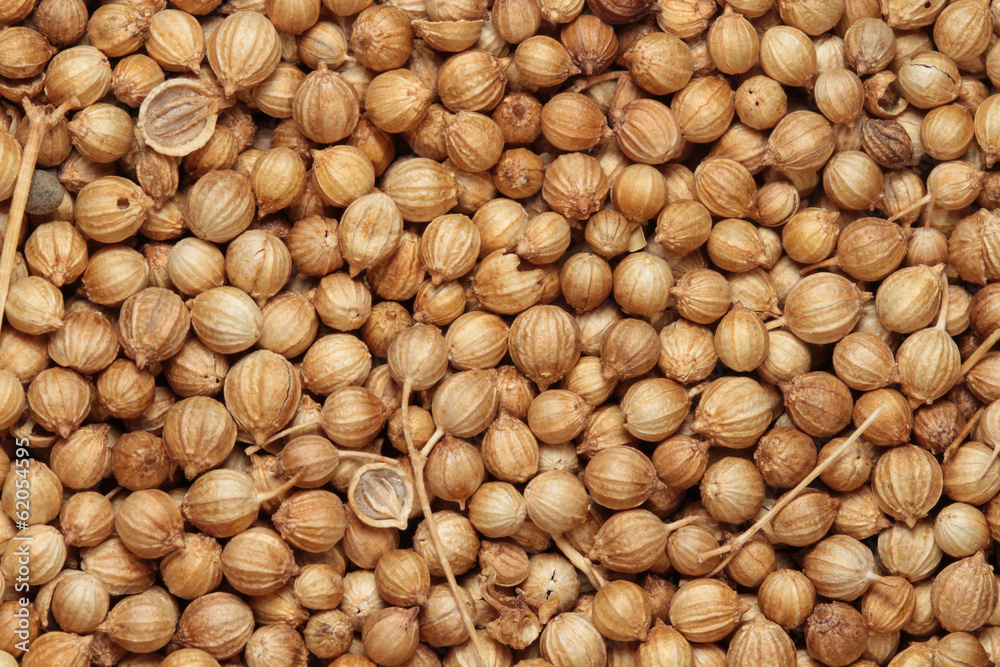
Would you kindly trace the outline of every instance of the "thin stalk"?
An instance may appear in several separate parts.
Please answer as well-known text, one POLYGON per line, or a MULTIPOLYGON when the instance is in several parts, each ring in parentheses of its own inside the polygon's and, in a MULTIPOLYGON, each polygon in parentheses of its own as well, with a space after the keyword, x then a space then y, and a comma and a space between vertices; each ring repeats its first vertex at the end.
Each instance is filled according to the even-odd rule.
POLYGON ((946 331, 949 301, 948 286, 948 279, 942 267, 940 275, 942 286, 942 292, 940 301, 939 312, 935 327, 943 331, 946 331))
POLYGON ((690 389, 688 392, 688 397, 691 398, 698 396, 706 390, 711 384, 711 382, 703 382, 690 389))
POLYGON ((247 455, 252 454, 285 437, 299 433, 322 423, 322 418, 318 418, 295 425, 276 433, 262 443, 246 448, 247 455))
POLYGON ((599 572, 592 562, 587 559, 574 547, 569 542, 562 533, 554 533, 552 538, 558 548, 575 567, 586 575, 591 584, 599 591, 607 582, 606 578, 599 572))
POLYGON ((44 107, 37 106, 25 97, 23 104, 26 119, 30 124, 29 134, 22 153, 8 215, 8 223, 0 259, 0 323, 2 323, 5 306, 9 291, 12 271, 16 257, 17 244, 23 222, 26 204, 41 143, 46 132, 58 123, 69 109, 80 106, 75 96, 61 104, 52 114, 47 114, 44 107))
POLYGON ((985 339, 961 366, 959 374, 959 379, 965 376, 971 368, 975 366, 991 349, 1000 339, 1000 326, 985 339))
POLYGON ((438 428, 431 436, 420 451, 419 454, 426 461, 431 451, 437 443, 441 440, 444 435, 444 431, 438 428))
POLYGON ((785 326, 785 322, 783 317, 779 317, 765 324, 766 329, 770 331, 785 326))
POLYGON ((805 275, 815 270, 833 266, 839 266, 839 259, 836 257, 832 257, 817 263, 816 263, 799 268, 799 275, 805 275))
POLYGON ((716 549, 701 553, 699 557, 703 560, 719 555, 730 553, 708 576, 712 576, 722 570, 732 559, 743 545, 763 527, 769 523, 776 513, 786 506, 827 468, 860 437, 869 426, 888 408, 884 402, 835 450, 833 454, 818 465, 799 484, 777 501, 773 507, 752 526, 734 539, 716 549))
POLYGON ((344 450, 338 449, 338 454, 341 459, 362 459, 394 465, 398 465, 399 461, 396 459, 369 452, 358 451, 354 450, 344 450))
POLYGON ((573 83, 569 90, 571 92, 579 93, 595 85, 609 81, 616 81, 628 72, 623 71, 608 72, 601 74, 582 78, 573 83))
MULTIPOLYGON (((353 450, 347 450, 338 448, 338 452, 341 459, 350 459, 350 458, 370 460, 394 465, 398 465, 399 461, 396 459, 368 452, 353 450)), ((266 446, 252 446, 245 449, 245 453, 249 456, 254 454, 262 450, 266 450, 266 446)), ((288 430, 301 430, 302 427, 314 425, 319 422, 313 422, 299 425, 288 430)))
POLYGON ((890 222, 894 222, 905 215, 922 206, 929 203, 930 203, 933 208, 933 194, 928 194, 909 206, 899 211, 888 219, 890 222))
POLYGON ((976 479, 977 482, 984 477, 989 470, 993 463, 1000 455, 1000 443, 995 445, 989 460, 987 461, 978 477, 976 479))
POLYGON ((975 428, 982 416, 984 409, 982 406, 969 420, 965 426, 945 451, 943 455, 943 462, 947 464, 954 452, 964 441, 975 428))
POLYGON ((700 518, 696 515, 693 514, 669 523, 665 523, 663 524, 668 534, 682 527, 696 522, 700 518))
POLYGON ((407 379, 403 384, 401 409, 404 435, 414 475, 414 481, 424 518, 427 524, 439 563, 444 572, 457 607, 475 650, 476 660, 479 667, 485 667, 484 650, 473 620, 463 600, 462 592, 445 554, 444 548, 434 517, 424 479, 424 471, 428 455, 433 447, 444 434, 439 428, 420 452, 413 443, 409 425, 408 406, 412 383, 407 379))
POLYGON ((258 503, 262 504, 269 500, 275 499, 295 486, 305 471, 304 469, 299 471, 293 476, 279 486, 264 493, 258 494, 257 499, 258 503))

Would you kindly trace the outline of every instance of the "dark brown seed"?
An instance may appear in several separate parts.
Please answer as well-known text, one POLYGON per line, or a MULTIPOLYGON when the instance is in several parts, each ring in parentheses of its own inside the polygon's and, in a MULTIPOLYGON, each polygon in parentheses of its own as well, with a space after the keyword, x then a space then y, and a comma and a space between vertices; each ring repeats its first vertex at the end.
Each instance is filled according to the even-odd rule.
POLYGON ((899 122, 892 120, 870 119, 863 123, 861 131, 862 146, 865 151, 876 163, 888 169, 898 169, 911 164, 913 153, 912 141, 905 129, 899 122))

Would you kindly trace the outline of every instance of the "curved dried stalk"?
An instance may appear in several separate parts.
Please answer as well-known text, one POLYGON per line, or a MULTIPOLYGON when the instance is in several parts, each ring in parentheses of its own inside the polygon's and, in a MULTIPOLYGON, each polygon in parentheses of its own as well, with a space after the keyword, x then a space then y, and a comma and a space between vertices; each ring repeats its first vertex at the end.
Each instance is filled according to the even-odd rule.
POLYGON ((818 465, 795 487, 778 500, 772 508, 751 527, 726 544, 716 549, 701 553, 700 557, 703 561, 716 555, 729 554, 708 576, 713 576, 723 569, 750 538, 771 521, 775 514, 786 506, 827 468, 861 436, 864 432, 888 407, 883 402, 828 458, 818 465))
POLYGON ((298 471, 296 474, 278 486, 265 492, 257 494, 257 499, 258 503, 262 504, 266 502, 277 498, 294 487, 305 472, 304 469, 298 471))
POLYGON ((948 278, 942 266, 940 274, 940 278, 942 285, 942 291, 940 301, 938 317, 934 326, 942 331, 946 331, 949 301, 948 286, 948 278))
POLYGON ((812 264, 801 267, 798 271, 800 276, 804 276, 818 269, 837 266, 840 265, 839 259, 835 256, 825 260, 812 264))
POLYGON ((41 143, 46 132, 57 124, 69 109, 80 107, 78 99, 74 96, 64 102, 51 114, 46 113, 45 108, 34 105, 29 99, 25 98, 23 104, 26 119, 30 124, 29 134, 23 150, 16 178, 16 185, 13 193, 8 216, 8 223, 5 239, 0 257, 0 324, 2 324, 5 307, 10 285, 12 271, 16 257, 17 243, 21 230, 26 205, 41 143))
POLYGON ((985 408, 981 406, 968 421, 965 426, 945 451, 943 455, 943 462, 947 464, 954 452, 965 440, 978 424, 985 408))
POLYGON ((569 92, 579 93, 601 83, 609 81, 616 81, 622 77, 628 71, 617 71, 613 72, 606 72, 601 74, 580 78, 569 88, 569 92))
POLYGON ((247 448, 246 452, 248 455, 260 450, 284 437, 295 434, 321 423, 321 419, 317 419, 306 422, 300 423, 276 433, 259 445, 247 448))
POLYGON ((993 463, 1000 455, 1000 443, 994 446, 993 452, 981 471, 979 475, 975 481, 979 481, 986 475, 993 463))
MULTIPOLYGON (((337 448, 340 459, 363 459, 386 464, 395 465, 399 465, 399 460, 394 458, 381 455, 370 452, 343 449, 337 448)), ((245 451, 246 455, 251 456, 262 450, 267 451, 265 446, 255 446, 246 447, 245 451)), ((311 422, 304 425, 298 425, 293 429, 298 429, 302 426, 311 426, 319 422, 311 422)))
POLYGON ((338 448, 338 453, 341 459, 349 459, 353 458, 370 460, 374 463, 383 463, 396 466, 399 466, 399 460, 394 458, 368 452, 352 450, 344 450, 338 448))
POLYGON ((484 659, 485 652, 469 611, 463 602, 462 593, 451 567, 447 559, 434 517, 424 479, 424 470, 429 453, 444 434, 440 428, 436 430, 422 450, 418 451, 413 442, 409 422, 409 400, 412 388, 410 380, 403 384, 401 407, 404 435, 414 475, 414 481, 424 517, 434 546, 438 561, 445 574, 455 602, 475 650, 476 660, 479 667, 485 667, 486 663, 484 659))
MULTIPOLYGON (((966 375, 992 348, 1000 339, 1000 326, 983 340, 974 352, 962 363, 957 377, 953 386, 964 379, 966 375)), ((947 463, 956 450, 974 429, 982 416, 984 408, 980 407, 956 438, 944 452, 943 461, 947 463)), ((985 475, 994 461, 1000 456, 1000 442, 994 448, 993 453, 984 468, 980 476, 985 475)), ((938 326, 943 329, 946 323, 946 312, 942 312, 939 318, 938 326)), ((942 310, 947 310, 947 281, 945 287, 942 310)))
POLYGON ((663 524, 668 534, 671 533, 684 526, 697 522, 700 516, 692 514, 675 521, 663 524))
POLYGON ((607 579, 603 576, 593 563, 582 555, 576 548, 572 546, 562 533, 553 533, 552 539, 563 554, 572 564, 586 576, 595 589, 599 590, 607 583, 607 579))

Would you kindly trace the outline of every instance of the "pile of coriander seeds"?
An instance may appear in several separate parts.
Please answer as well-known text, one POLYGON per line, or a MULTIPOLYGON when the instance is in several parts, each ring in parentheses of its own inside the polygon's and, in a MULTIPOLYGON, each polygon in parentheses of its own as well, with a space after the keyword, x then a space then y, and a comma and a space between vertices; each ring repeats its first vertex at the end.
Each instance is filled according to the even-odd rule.
POLYGON ((171 0, 1 0, 0 5, 0 508, 0 667, 990 667, 1000 659, 1000 348, 1000 119, 1000 0, 171 0))

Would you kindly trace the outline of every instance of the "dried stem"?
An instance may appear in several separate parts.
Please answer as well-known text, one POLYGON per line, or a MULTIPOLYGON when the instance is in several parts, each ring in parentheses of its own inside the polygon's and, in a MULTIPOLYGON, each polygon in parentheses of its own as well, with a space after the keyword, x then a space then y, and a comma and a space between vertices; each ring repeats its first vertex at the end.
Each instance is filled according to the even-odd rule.
POLYGON ((269 500, 275 499, 295 486, 305 471, 304 469, 300 469, 297 473, 279 486, 264 493, 258 494, 257 498, 258 502, 262 504, 269 500))
POLYGON ((419 454, 426 461, 431 451, 444 435, 444 431, 440 429, 436 429, 420 451, 419 454))
MULTIPOLYGON (((264 446, 253 445, 245 448, 244 452, 247 456, 251 456, 257 453, 262 450, 267 451, 264 446)), ((242 442, 247 442, 245 441, 239 441, 242 442)))
POLYGON ((263 443, 247 448, 246 453, 249 455, 284 437, 300 432, 321 423, 322 419, 315 419, 310 421, 295 425, 284 430, 276 433, 263 443))
POLYGON ((663 524, 667 532, 670 533, 682 527, 696 522, 699 518, 697 515, 692 514, 681 519, 668 523, 663 524))
POLYGON ((691 398, 698 396, 706 390, 711 384, 711 382, 703 382, 690 389, 688 392, 688 397, 691 398))
POLYGON ((350 458, 371 460, 392 465, 399 465, 399 461, 396 459, 369 452, 365 452, 353 450, 346 450, 338 449, 338 454, 341 459, 350 459, 350 458))
POLYGON ((994 447, 993 451, 989 459, 978 476, 975 481, 981 480, 986 474, 989 470, 993 463, 1000 455, 1000 443, 996 443, 994 447))
POLYGON ((942 266, 940 276, 942 283, 942 292, 940 301, 939 312, 935 327, 943 331, 946 331, 948 311, 949 302, 948 285, 948 278, 942 266))
POLYGON ((17 250, 17 244, 24 218, 25 208, 40 147, 45 133, 61 120, 68 109, 80 106, 75 96, 67 100, 50 114, 42 107, 34 105, 29 99, 25 98, 23 104, 26 119, 30 124, 29 134, 22 153, 8 215, 8 222, 0 260, 0 324, 2 322, 17 250))
POLYGON ((922 226, 925 228, 931 228, 931 215, 934 209, 935 203, 935 193, 931 193, 927 208, 919 214, 922 218, 922 226))
POLYGON ((623 70, 623 71, 608 72, 579 79, 569 88, 569 92, 579 93, 595 85, 609 81, 616 81, 628 72, 623 70))
POLYGON ((980 407, 969 420, 965 426, 945 451, 943 455, 943 462, 947 464, 954 452, 965 440, 978 424, 982 416, 984 408, 980 407))
POLYGON ((800 275, 805 275, 815 270, 833 266, 839 266, 839 259, 836 257, 829 258, 820 262, 802 267, 798 270, 800 275))
POLYGON ((265 443, 257 444, 254 438, 244 431, 238 431, 237 435, 236 442, 247 445, 243 451, 249 456, 262 451, 266 453, 275 454, 280 451, 280 447, 275 447, 277 443, 273 440, 265 443))
POLYGON ((737 537, 719 548, 699 554, 702 560, 719 555, 730 553, 708 576, 712 576, 722 570, 731 560, 747 541, 755 535, 761 528, 769 523, 773 516, 796 498, 798 494, 839 458, 888 407, 883 402, 828 458, 818 465, 795 487, 779 499, 771 509, 752 526, 737 537))
POLYGON ((903 216, 924 205, 930 203, 932 207, 934 198, 933 194, 928 194, 909 206, 899 211, 888 219, 890 222, 894 222, 903 216))
POLYGON ((959 379, 963 378, 968 372, 973 367, 981 360, 1000 339, 1000 328, 997 328, 985 339, 961 366, 959 374, 959 379))
POLYGON ((552 539, 560 550, 575 567, 586 575, 591 584, 599 591, 607 582, 606 578, 601 574, 591 561, 586 558, 574 547, 569 542, 562 533, 552 534, 552 539))
POLYGON ((785 322, 783 316, 775 319, 765 324, 766 329, 770 331, 785 326, 785 322))
POLYGON ((428 455, 443 433, 440 429, 436 430, 422 450, 418 451, 412 440, 408 417, 408 405, 412 387, 411 380, 406 380, 403 385, 401 409, 404 435, 414 475, 414 482, 421 507, 435 550, 438 562, 444 572, 457 607, 475 650, 476 660, 479 667, 485 667, 486 663, 484 659, 485 652, 470 613, 463 601, 463 595, 450 565, 447 559, 434 517, 424 479, 424 471, 428 455))

